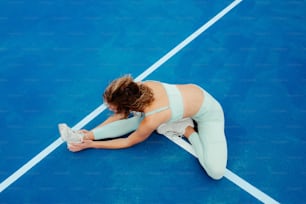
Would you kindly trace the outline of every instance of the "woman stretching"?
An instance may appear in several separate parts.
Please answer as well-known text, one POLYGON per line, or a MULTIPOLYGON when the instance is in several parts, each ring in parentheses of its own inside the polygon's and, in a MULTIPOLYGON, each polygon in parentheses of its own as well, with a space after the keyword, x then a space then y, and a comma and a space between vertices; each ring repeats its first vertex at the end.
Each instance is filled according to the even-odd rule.
POLYGON ((170 134, 183 135, 188 139, 195 151, 201 165, 209 176, 214 179, 218 179, 222 178, 225 172, 227 161, 227 146, 224 131, 224 117, 222 107, 212 96, 199 86, 192 84, 187 84, 177 85, 154 81, 134 82, 131 76, 127 75, 113 81, 106 89, 103 95, 103 98, 109 109, 115 113, 113 115, 92 131, 83 130, 79 132, 74 131, 64 124, 58 124, 62 138, 67 141, 69 150, 74 152, 89 148, 117 149, 122 148, 127 148, 142 142, 148 138, 154 130, 164 134, 170 134), (198 124, 198 132, 195 131, 193 124, 190 117, 198 124), (128 133, 131 132, 130 136, 122 138, 115 138, 128 133), (113 138, 109 140, 95 141, 105 138, 113 138), (132 112, 137 113, 132 117, 128 117, 132 112))

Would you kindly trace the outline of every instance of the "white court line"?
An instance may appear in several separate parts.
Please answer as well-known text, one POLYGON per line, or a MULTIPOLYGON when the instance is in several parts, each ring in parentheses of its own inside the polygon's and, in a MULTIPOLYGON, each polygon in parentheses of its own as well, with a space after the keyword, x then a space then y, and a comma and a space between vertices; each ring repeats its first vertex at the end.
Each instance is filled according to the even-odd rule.
MULTIPOLYGON (((227 169, 226 170, 224 177, 226 178, 247 192, 260 201, 267 204, 279 204, 279 202, 275 200, 249 183, 235 174, 231 171, 227 169)), ((172 141, 176 144, 181 147, 194 156, 197 157, 197 156, 194 151, 194 150, 190 144, 181 138, 177 137, 172 137, 166 136, 168 139, 172 141)))
MULTIPOLYGON (((174 55, 182 49, 211 26, 219 20, 226 14, 241 2, 243 0, 235 0, 229 5, 196 31, 189 36, 183 41, 165 55, 136 78, 134 79, 137 81, 141 81, 174 55)), ((56 140, 34 157, 19 169, 6 179, 0 184, 0 192, 4 191, 8 187, 47 156, 64 142, 59 138, 56 140)), ((225 177, 258 199, 266 203, 279 203, 274 200, 251 185, 233 173, 227 170, 225 177)), ((73 129, 77 130, 83 127, 105 110, 106 107, 103 103, 73 127, 73 129)), ((188 143, 178 144, 188 151, 192 153, 192 149, 188 143)))

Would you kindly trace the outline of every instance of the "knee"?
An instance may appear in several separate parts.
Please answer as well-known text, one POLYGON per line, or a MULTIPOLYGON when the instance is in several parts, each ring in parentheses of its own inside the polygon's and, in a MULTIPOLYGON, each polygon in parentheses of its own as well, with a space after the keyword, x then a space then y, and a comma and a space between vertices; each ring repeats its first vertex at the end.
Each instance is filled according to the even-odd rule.
POLYGON ((208 168, 207 170, 206 168, 206 172, 212 179, 216 180, 219 180, 224 176, 225 172, 225 168, 208 168))
POLYGON ((224 176, 226 168, 226 160, 224 161, 217 160, 211 159, 201 162, 201 163, 204 169, 208 175, 209 176, 213 179, 215 180, 219 180, 224 176))

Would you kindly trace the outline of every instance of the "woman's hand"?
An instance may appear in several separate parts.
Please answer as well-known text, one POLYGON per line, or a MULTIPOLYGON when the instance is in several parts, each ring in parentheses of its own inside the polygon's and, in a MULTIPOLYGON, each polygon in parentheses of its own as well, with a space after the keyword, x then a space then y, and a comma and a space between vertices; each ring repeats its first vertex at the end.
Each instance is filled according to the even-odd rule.
POLYGON ((76 152, 89 148, 93 147, 92 146, 93 141, 91 140, 84 139, 82 143, 71 143, 67 144, 68 148, 71 152, 76 152))

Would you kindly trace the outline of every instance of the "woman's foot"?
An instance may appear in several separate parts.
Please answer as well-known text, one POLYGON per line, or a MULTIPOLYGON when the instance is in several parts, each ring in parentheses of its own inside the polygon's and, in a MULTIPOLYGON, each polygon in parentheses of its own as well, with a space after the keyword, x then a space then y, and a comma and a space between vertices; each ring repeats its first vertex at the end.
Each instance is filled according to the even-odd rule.
POLYGON ((84 134, 82 132, 73 130, 64 123, 62 123, 58 125, 59 130, 61 138, 68 143, 81 143, 83 142, 83 138, 84 134))
POLYGON ((186 134, 185 130, 186 132, 187 126, 189 129, 189 127, 193 129, 194 125, 194 124, 191 118, 185 118, 174 122, 161 124, 157 129, 157 131, 160 135, 161 134, 168 136, 176 136, 183 137, 183 135, 188 136, 191 134, 186 134))

